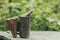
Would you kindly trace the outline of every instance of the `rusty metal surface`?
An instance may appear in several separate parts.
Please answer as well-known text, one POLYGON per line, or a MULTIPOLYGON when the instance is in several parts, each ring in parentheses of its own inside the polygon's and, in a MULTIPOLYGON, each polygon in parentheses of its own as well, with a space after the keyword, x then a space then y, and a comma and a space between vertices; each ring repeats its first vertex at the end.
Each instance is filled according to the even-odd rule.
POLYGON ((30 32, 30 19, 31 19, 31 15, 33 11, 31 10, 31 11, 29 11, 28 13, 22 15, 19 18, 20 20, 19 20, 20 22, 17 22, 17 19, 16 18, 10 18, 6 20, 7 24, 8 24, 9 28, 11 30, 11 32, 14 38, 16 38, 17 37, 17 34, 19 34, 19 35, 21 38, 28 38, 29 37, 29 32, 30 32), (19 33, 18 33, 19 32, 19 33))
POLYGON ((30 28, 30 18, 28 17, 22 17, 24 18, 20 17, 20 24, 21 22, 20 29, 20 34, 21 38, 28 38, 29 36, 29 34, 30 30, 29 32, 30 28))
POLYGON ((16 18, 11 18, 10 20, 10 18, 6 20, 7 23, 9 28, 10 28, 12 34, 15 39, 17 35, 17 25, 16 21, 17 23, 16 18))
POLYGON ((30 23, 31 15, 33 11, 32 10, 30 11, 25 14, 24 14, 19 17, 20 21, 20 37, 23 38, 28 38, 30 34, 29 35, 30 31, 30 23))

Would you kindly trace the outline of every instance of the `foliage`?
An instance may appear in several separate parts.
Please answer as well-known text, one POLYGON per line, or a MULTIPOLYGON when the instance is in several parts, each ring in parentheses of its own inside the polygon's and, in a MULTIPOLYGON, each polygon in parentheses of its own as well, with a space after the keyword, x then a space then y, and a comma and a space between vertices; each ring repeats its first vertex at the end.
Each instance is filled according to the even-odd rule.
POLYGON ((60 17, 59 19, 60 15, 59 12, 60 14, 59 10, 60 12, 60 7, 59 2, 60 4, 59 0, 17 0, 19 1, 12 0, 11 4, 10 2, 9 4, 8 0, 5 0, 4 4, 1 5, 0 3, 1 6, 3 7, 0 9, 0 26, 1 30, 7 30, 7 28, 8 30, 7 25, 5 20, 8 18, 15 17, 16 16, 20 16, 22 14, 27 12, 33 8, 34 10, 33 14, 32 12, 31 25, 31 29, 34 30, 38 30, 36 31, 41 30, 44 31, 42 30, 48 31, 46 30, 50 31, 54 30, 52 31, 60 31, 60 17), (8 8, 11 8, 11 11, 9 11, 10 9, 8 8))

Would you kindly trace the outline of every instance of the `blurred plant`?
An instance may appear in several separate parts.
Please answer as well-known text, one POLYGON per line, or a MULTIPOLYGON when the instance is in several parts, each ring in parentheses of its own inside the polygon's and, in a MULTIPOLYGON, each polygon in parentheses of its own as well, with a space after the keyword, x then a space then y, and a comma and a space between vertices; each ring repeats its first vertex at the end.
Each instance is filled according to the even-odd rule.
POLYGON ((34 30, 38 30, 36 31, 41 30, 43 31, 43 30, 47 31, 48 30, 53 31, 51 30, 56 31, 60 31, 60 7, 59 2, 60 4, 59 0, 19 0, 15 1, 17 0, 12 0, 11 4, 10 2, 9 4, 8 0, 5 0, 4 5, 3 5, 1 9, 0 7, 0 29, 3 30, 8 30, 7 25, 5 20, 8 18, 14 17, 15 16, 19 16, 24 13, 28 12, 30 9, 34 8, 34 11, 32 15, 31 22, 31 29, 34 30), (9 8, 11 8, 11 11, 9 11, 9 8))

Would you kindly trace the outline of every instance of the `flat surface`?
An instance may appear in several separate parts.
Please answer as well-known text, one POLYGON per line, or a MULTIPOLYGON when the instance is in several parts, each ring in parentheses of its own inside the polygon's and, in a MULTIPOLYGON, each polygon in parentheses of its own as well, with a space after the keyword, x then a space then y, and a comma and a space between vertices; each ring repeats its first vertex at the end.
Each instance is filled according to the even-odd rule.
POLYGON ((31 31, 30 33, 30 37, 28 38, 20 38, 18 35, 17 38, 13 38, 10 32, 9 33, 5 32, 0 32, 0 35, 2 35, 12 40, 60 40, 60 32, 52 31, 31 31))

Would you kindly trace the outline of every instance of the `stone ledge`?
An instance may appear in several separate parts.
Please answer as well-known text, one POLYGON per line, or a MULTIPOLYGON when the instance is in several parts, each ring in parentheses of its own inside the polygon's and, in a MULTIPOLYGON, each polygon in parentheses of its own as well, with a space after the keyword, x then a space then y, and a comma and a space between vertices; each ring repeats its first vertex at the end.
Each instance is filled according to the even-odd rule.
POLYGON ((4 36, 12 40, 60 40, 60 32, 52 31, 31 31, 30 33, 30 37, 28 38, 20 38, 18 35, 17 38, 13 38, 10 32, 0 32, 0 35, 4 36))

